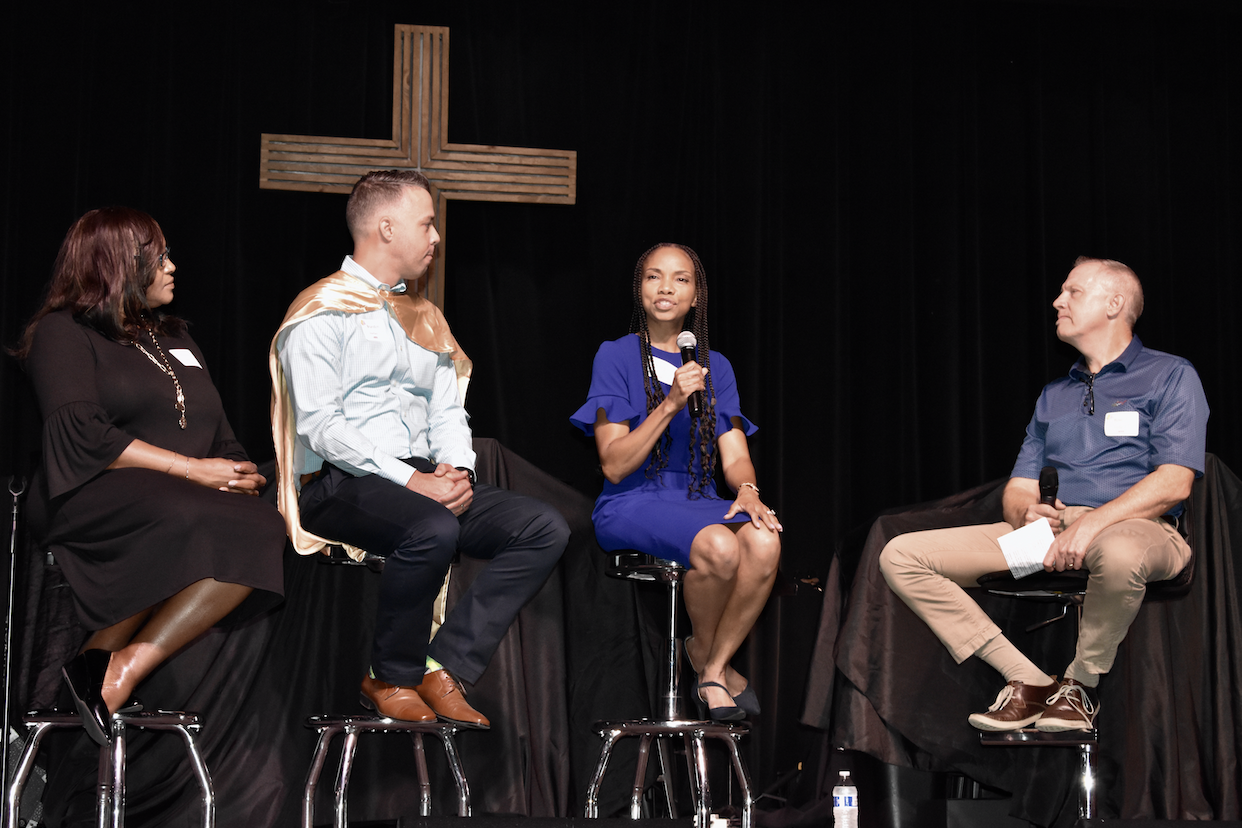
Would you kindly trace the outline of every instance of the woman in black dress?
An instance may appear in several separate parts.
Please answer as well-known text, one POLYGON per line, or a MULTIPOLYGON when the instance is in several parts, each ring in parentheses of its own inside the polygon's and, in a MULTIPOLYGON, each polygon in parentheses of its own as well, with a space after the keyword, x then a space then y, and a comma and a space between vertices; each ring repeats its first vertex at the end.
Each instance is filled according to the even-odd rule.
POLYGON ((149 216, 133 209, 118 207, 90 211, 71 226, 57 258, 47 298, 26 329, 17 353, 32 378, 44 419, 43 464, 31 497, 31 525, 38 540, 55 555, 73 592, 79 616, 91 633, 80 652, 62 671, 89 735, 102 745, 111 737, 107 722, 157 665, 228 616, 230 621, 278 602, 282 593, 283 522, 276 510, 255 496, 265 481, 234 437, 200 351, 181 320, 161 312, 173 298, 175 268, 159 225, 149 216), (244 610, 233 613, 254 592, 244 610))

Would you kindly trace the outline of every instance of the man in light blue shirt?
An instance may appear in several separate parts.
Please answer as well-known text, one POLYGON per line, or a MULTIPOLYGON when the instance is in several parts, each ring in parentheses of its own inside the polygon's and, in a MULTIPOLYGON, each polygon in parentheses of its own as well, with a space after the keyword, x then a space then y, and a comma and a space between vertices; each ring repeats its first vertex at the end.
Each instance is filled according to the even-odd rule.
POLYGON ((1077 260, 1054 304, 1057 336, 1082 354, 1069 373, 1047 385, 1039 398, 1021 450, 1003 494, 1003 523, 909 533, 892 539, 881 553, 880 568, 892 590, 924 620, 959 663, 975 654, 1007 680, 992 707, 969 717, 971 725, 986 731, 1016 730, 1033 725, 1041 731, 1091 730, 1099 708, 1095 688, 1113 664, 1118 647, 1140 607, 1147 583, 1174 578, 1187 564, 1192 553, 1177 525, 1194 478, 1203 475, 1208 408, 1198 375, 1185 359, 1145 348, 1132 331, 1144 305, 1141 284, 1131 268, 1117 261, 1084 257, 1077 260), (977 586, 977 577, 1008 568, 997 538, 1036 521, 1048 521, 1055 536, 1043 560, 1045 570, 1085 569, 1089 572, 1075 656, 1059 681, 1022 655, 962 588, 977 586), (1054 503, 1043 502, 1038 478, 1046 465, 1058 470, 1060 492, 1054 503))
POLYGON ((347 206, 347 221, 356 247, 338 272, 307 289, 295 300, 273 343, 273 420, 282 479, 280 502, 296 548, 303 554, 320 550, 328 542, 338 542, 385 558, 369 675, 362 679, 362 703, 392 718, 415 721, 439 718, 480 729, 490 722, 466 703, 458 678, 473 684, 481 676, 513 618, 544 582, 567 545, 569 530, 560 514, 540 501, 476 482, 471 434, 458 385, 470 369, 439 310, 424 298, 405 293, 406 281, 416 282, 431 265, 439 239, 428 181, 417 171, 370 172, 356 183, 347 206), (429 644, 433 603, 455 551, 491 562, 459 600, 429 644), (300 496, 289 491, 300 482, 300 496))

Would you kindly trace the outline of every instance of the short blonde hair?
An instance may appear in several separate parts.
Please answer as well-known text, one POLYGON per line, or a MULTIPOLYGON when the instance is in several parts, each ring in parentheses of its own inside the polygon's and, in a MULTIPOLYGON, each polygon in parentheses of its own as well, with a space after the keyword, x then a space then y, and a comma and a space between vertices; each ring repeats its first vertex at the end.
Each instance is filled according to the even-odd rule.
POLYGON ((1125 307, 1126 320, 1132 331, 1142 313, 1144 306, 1144 296, 1141 282, 1134 270, 1120 261, 1086 256, 1079 256, 1074 263, 1074 267, 1087 263, 1095 263, 1108 272, 1114 289, 1123 294, 1126 300, 1125 307))

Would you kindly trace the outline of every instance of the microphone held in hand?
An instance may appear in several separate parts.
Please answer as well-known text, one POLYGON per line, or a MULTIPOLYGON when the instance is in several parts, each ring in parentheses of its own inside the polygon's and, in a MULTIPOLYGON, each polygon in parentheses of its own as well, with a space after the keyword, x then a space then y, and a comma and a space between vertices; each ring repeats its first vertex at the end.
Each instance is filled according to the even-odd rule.
MULTIPOLYGON (((682 331, 678 336, 676 341, 679 348, 683 365, 696 360, 696 354, 697 340, 695 334, 689 331, 682 331)), ((700 417, 702 409, 702 392, 696 391, 691 394, 688 403, 688 407, 691 417, 700 417)))
POLYGON ((1039 480, 1040 498, 1040 502, 1055 507, 1059 486, 1059 481, 1057 469, 1051 466, 1046 466, 1041 470, 1039 480))

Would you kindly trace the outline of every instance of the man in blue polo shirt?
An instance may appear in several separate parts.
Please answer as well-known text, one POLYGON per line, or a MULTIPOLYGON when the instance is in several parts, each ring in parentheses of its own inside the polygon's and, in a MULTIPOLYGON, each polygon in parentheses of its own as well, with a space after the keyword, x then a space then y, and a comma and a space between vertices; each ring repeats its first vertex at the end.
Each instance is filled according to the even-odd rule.
POLYGON ((970 724, 987 731, 1015 730, 1034 724, 1040 731, 1091 730, 1099 707, 1095 691, 1141 605, 1147 583, 1174 577, 1184 568, 1192 554, 1177 526, 1194 479, 1203 473, 1208 407, 1198 375, 1187 360, 1145 348, 1132 331, 1143 307, 1142 287, 1132 269, 1117 261, 1080 257, 1055 300, 1057 336, 1080 351, 1081 358, 1066 375, 1044 387, 1003 495, 1003 523, 909 533, 892 539, 881 554, 880 567, 889 585, 938 636, 958 663, 975 654, 1001 673, 1006 684, 988 711, 971 715, 970 724), (962 588, 977 586, 978 576, 1008 568, 996 538, 1038 520, 1048 520, 1055 536, 1043 562, 1046 570, 1085 569, 1090 572, 1075 656, 1060 681, 1040 669, 1013 646, 962 588), (1061 496, 1053 506, 1041 503, 1038 479, 1044 465, 1058 469, 1061 496))

